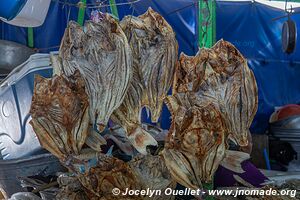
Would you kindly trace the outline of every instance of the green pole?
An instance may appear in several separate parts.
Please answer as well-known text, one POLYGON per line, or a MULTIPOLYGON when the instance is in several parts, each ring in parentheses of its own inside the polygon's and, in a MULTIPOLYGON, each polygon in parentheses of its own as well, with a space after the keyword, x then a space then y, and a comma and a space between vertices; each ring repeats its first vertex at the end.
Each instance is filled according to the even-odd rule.
POLYGON ((213 46, 216 40, 216 1, 214 0, 199 0, 198 3, 198 24, 199 22, 198 31, 198 43, 199 47, 206 47, 208 48, 213 46))
POLYGON ((118 11, 115 0, 109 0, 110 7, 112 15, 117 19, 119 19, 118 11))
MULTIPOLYGON (((203 188, 206 190, 213 190, 214 188, 213 187, 213 183, 203 183, 203 188)), ((215 198, 211 196, 207 196, 206 198, 205 196, 205 200, 214 200, 215 198)))
POLYGON ((86 0, 81 0, 78 5, 79 5, 78 17, 77 19, 78 25, 79 23, 82 27, 84 20, 85 10, 86 4, 86 0))
POLYGON ((34 46, 34 39, 33 28, 32 27, 28 27, 27 30, 27 36, 28 38, 27 39, 28 47, 33 48, 34 46))
MULTIPOLYGON (((198 45, 201 49, 201 47, 205 47, 209 48, 213 46, 215 44, 216 40, 216 4, 215 0, 198 0, 198 24, 199 22, 198 31, 198 45)), ((210 183, 204 183, 203 186, 204 189, 209 190, 213 189, 213 181, 210 183)), ((204 199, 206 200, 212 200, 215 198, 213 197, 209 196, 204 199)))

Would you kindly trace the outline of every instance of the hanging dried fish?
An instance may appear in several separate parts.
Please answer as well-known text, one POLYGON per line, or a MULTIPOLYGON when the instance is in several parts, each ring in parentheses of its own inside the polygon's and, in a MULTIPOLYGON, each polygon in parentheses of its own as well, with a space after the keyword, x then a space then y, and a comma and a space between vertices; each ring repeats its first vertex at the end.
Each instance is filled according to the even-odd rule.
POLYGON ((30 112, 32 117, 31 124, 42 146, 61 160, 65 160, 69 155, 73 154, 78 155, 85 141, 88 134, 89 121, 88 110, 88 98, 85 92, 84 83, 77 71, 73 76, 68 77, 60 76, 55 76, 49 80, 38 75, 35 78, 35 85, 30 112))
POLYGON ((204 107, 209 104, 213 104, 220 112, 226 123, 226 134, 241 146, 247 145, 247 137, 250 126, 257 110, 258 100, 258 95, 256 82, 253 73, 247 66, 247 62, 237 49, 233 45, 226 41, 220 40, 210 49, 203 48, 193 57, 181 54, 179 63, 174 80, 173 90, 173 94, 185 92, 189 93, 191 100, 195 106, 204 107))
POLYGON ((124 127, 130 140, 136 149, 141 153, 146 154, 146 145, 157 145, 157 143, 153 137, 141 126, 141 119, 140 112, 143 107, 147 107, 151 112, 151 116, 152 122, 157 122, 160 116, 164 99, 171 86, 175 69, 175 65, 177 58, 177 51, 178 49, 175 34, 170 26, 161 15, 155 12, 150 8, 146 13, 138 17, 130 16, 125 17, 120 23, 128 39, 133 52, 133 80, 131 83, 127 94, 122 105, 114 113, 112 117, 113 120, 124 127))
POLYGON ((225 154, 227 138, 232 138, 240 145, 247 145, 247 137, 249 129, 257 108, 257 88, 254 76, 252 72, 248 67, 246 61, 234 46, 222 40, 210 49, 203 48, 193 57, 182 54, 176 70, 173 86, 173 94, 167 98, 166 102, 172 115, 172 123, 163 156, 172 175, 177 181, 187 187, 195 188, 201 188, 201 182, 209 182, 225 154))
POLYGON ((78 69, 85 82, 85 86, 90 102, 89 112, 91 123, 96 123, 102 133, 113 111, 120 106, 126 94, 132 75, 132 54, 126 36, 116 20, 110 14, 103 14, 101 22, 97 23, 90 21, 86 21, 83 27, 74 22, 70 22, 67 27, 59 50, 59 58, 54 59, 53 65, 55 73, 61 73, 70 76, 78 69))
POLYGON ((167 166, 175 180, 186 187, 196 189, 202 188, 202 181, 207 182, 211 181, 213 175, 224 156, 225 150, 225 127, 223 119, 217 109, 211 104, 201 108, 193 105, 189 104, 188 94, 179 94, 167 97, 167 103, 172 115, 172 123, 165 147, 162 153, 164 157, 167 166))

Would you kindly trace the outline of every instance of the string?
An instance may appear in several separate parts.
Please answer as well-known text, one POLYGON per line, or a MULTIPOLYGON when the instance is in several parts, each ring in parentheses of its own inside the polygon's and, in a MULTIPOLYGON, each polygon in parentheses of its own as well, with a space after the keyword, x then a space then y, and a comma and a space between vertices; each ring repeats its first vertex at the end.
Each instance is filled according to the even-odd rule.
POLYGON ((51 0, 52 2, 56 2, 60 4, 66 5, 74 7, 82 8, 82 7, 90 9, 91 7, 91 9, 108 7, 113 6, 130 5, 135 4, 133 3, 138 3, 140 1, 142 0, 137 0, 125 2, 113 4, 112 5, 108 4, 101 4, 107 0, 99 2, 93 4, 93 3, 88 4, 84 5, 79 2, 80 3, 72 3, 60 0, 51 0))
MULTIPOLYGON (((113 5, 107 4, 108 1, 107 0, 103 0, 96 3, 91 3, 84 5, 80 4, 80 2, 78 3, 71 3, 66 1, 68 0, 51 0, 52 2, 56 2, 63 5, 63 9, 65 5, 66 6, 73 7, 81 8, 79 7, 84 7, 88 9, 92 9, 109 7, 113 5)), ((125 2, 113 4, 114 5, 119 6, 126 5, 130 5, 130 8, 132 8, 132 13, 130 17, 130 22, 136 10, 134 4, 139 2, 142 0, 128 0, 128 2, 125 2)), ((186 6, 172 11, 166 14, 167 15, 169 15, 175 13, 192 6, 196 4, 196 0, 195 2, 186 6)), ((35 48, 35 49, 37 52, 44 51, 46 50, 59 48, 59 45, 55 45, 57 46, 53 46, 45 48, 35 48)), ((70 16, 71 8, 68 9, 67 22, 69 22, 70 16)), ((206 26, 207 28, 207 23, 206 26)))

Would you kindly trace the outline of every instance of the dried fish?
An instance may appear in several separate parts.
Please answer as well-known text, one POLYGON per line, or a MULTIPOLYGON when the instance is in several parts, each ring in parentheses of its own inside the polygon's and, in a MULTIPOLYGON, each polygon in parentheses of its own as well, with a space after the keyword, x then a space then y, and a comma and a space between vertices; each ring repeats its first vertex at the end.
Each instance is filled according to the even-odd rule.
MULTIPOLYGON (((109 134, 104 135, 105 140, 112 140, 120 150, 122 150, 126 155, 135 157, 138 153, 132 145, 126 135, 126 131, 122 127, 117 125, 111 128, 109 134)), ((162 149, 164 145, 163 145, 168 132, 167 130, 164 130, 156 126, 150 124, 142 123, 142 128, 148 132, 157 142, 162 143, 162 149)))
POLYGON ((175 189, 176 185, 176 183, 172 177, 162 157, 161 156, 143 155, 139 155, 129 162, 129 165, 135 173, 139 180, 143 186, 143 190, 148 188, 152 190, 158 190, 162 191, 162 195, 158 195, 148 198, 144 197, 144 199, 167 200, 175 199, 175 197, 168 195, 164 195, 164 191, 168 188, 170 188, 175 189))
POLYGON ((98 152, 101 152, 102 151, 101 146, 105 144, 106 144, 106 140, 97 132, 91 127, 90 128, 90 129, 88 137, 86 139, 85 144, 89 146, 92 149, 98 152))
POLYGON ((75 174, 65 173, 67 174, 62 174, 58 177, 58 181, 60 188, 60 190, 56 196, 56 200, 87 200, 89 199, 85 192, 85 191, 82 185, 78 179, 75 174))
MULTIPOLYGON (((143 189, 162 190, 175 187, 177 182, 189 188, 198 189, 202 187, 202 182, 209 182, 224 157, 228 138, 233 138, 240 146, 247 145, 247 134, 257 108, 257 89, 254 76, 241 54, 229 43, 221 40, 212 49, 201 49, 194 58, 182 54, 175 71, 178 47, 173 30, 163 17, 151 9, 139 17, 126 16, 120 24, 108 14, 103 14, 99 23, 87 21, 83 28, 74 22, 70 22, 65 32, 58 56, 51 57, 55 75, 50 80, 39 76, 35 77, 35 86, 31 109, 32 119, 31 123, 43 147, 59 158, 64 165, 74 173, 75 177, 68 176, 57 179, 63 189, 57 194, 57 199, 90 199, 94 200, 127 199, 151 199, 146 196, 114 196, 112 190, 117 187, 122 193, 128 189, 139 190, 143 189), (157 145, 157 140, 162 140, 166 137, 163 131, 142 123, 140 114, 143 106, 150 110, 152 122, 157 122, 160 116, 164 100, 172 115, 172 124, 166 139, 165 149, 158 155, 139 155, 127 163, 117 158, 102 154, 100 146, 106 141, 91 128, 91 124, 97 124, 100 131, 104 129, 110 117, 125 129, 112 130, 116 133, 105 137, 112 140, 125 152, 132 156, 136 154, 130 143, 142 154, 147 154, 146 145, 157 145), (173 82, 173 95, 166 95, 173 82), (82 149, 85 142, 91 149, 82 149)), ((170 196, 155 196, 157 200, 175 198, 170 196)))
MULTIPOLYGON (((161 156, 155 156, 147 155, 149 156, 139 155, 134 159, 127 163, 116 158, 105 155, 101 153, 92 153, 84 157, 80 156, 76 159, 85 160, 90 160, 96 155, 97 163, 93 166, 82 171, 78 170, 77 175, 78 179, 87 191, 86 192, 88 196, 101 198, 109 200, 110 199, 154 199, 158 200, 169 199, 175 199, 171 196, 160 195, 151 197, 147 194, 138 196, 134 195, 126 195, 114 196, 112 192, 114 188, 120 189, 120 192, 124 193, 128 190, 159 190, 163 191, 168 188, 174 189, 176 187, 176 183, 169 172, 161 156)), ((81 169, 79 168, 75 166, 74 169, 81 169)))
POLYGON ((83 80, 80 77, 79 73, 75 72, 73 76, 68 77, 62 76, 55 76, 49 80, 38 75, 35 78, 35 85, 30 112, 32 117, 31 124, 42 146, 61 160, 65 160, 68 156, 73 154, 77 155, 79 154, 88 134, 89 123, 88 108, 88 98, 85 92, 83 80))
MULTIPOLYGON (((138 179, 131 168, 130 168, 128 164, 116 158, 107 156, 103 154, 99 153, 97 156, 97 164, 93 167, 90 168, 83 173, 77 173, 78 178, 83 186, 90 192, 94 195, 98 197, 105 197, 105 199, 120 199, 115 196, 111 193, 114 188, 118 188, 122 193, 126 191, 126 188, 131 189, 141 189, 141 185, 139 183, 138 179)), ((131 199, 139 199, 139 197, 134 197, 131 199)))
POLYGON ((111 128, 110 129, 110 133, 103 136, 107 140, 112 140, 120 150, 124 153, 129 156, 134 156, 138 153, 127 138, 125 130, 120 126, 117 125, 111 128))
POLYGON ((157 143, 153 137, 141 126, 141 119, 140 112, 143 107, 150 109, 152 122, 157 122, 160 116, 164 99, 167 95, 172 83, 177 59, 177 53, 178 47, 174 32, 171 27, 162 16, 155 12, 150 8, 147 12, 138 17, 130 16, 126 16, 120 23, 128 39, 133 52, 133 80, 131 83, 127 94, 122 105, 115 111, 112 117, 113 120, 124 127, 130 140, 136 149, 141 153, 146 154, 146 145, 157 145, 157 143))
POLYGON ((189 105, 188 94, 175 94, 177 95, 167 97, 167 103, 172 115, 172 123, 166 143, 165 148, 162 153, 164 157, 167 166, 175 180, 179 183, 189 188, 197 189, 202 188, 202 181, 207 182, 211 181, 213 175, 224 156, 225 150, 225 128, 223 119, 217 109, 211 104, 201 108, 193 105, 189 105))
POLYGON ((250 159, 250 155, 247 153, 242 152, 238 151, 236 151, 226 150, 224 159, 222 161, 220 164, 222 166, 236 173, 240 173, 240 174, 245 172, 242 168, 241 164, 242 164, 243 161, 248 160, 250 159))
POLYGON ((254 76, 252 72, 248 67, 246 61, 234 46, 225 41, 221 40, 210 49, 203 48, 199 51, 196 56, 188 56, 181 54, 177 67, 174 80, 172 96, 167 97, 166 102, 172 115, 172 123, 163 153, 164 158, 168 167, 176 181, 187 187, 194 188, 201 188, 201 182, 210 182, 213 175, 225 154, 227 140, 231 138, 243 147, 248 143, 247 139, 249 128, 257 109, 257 88, 254 76))
POLYGON ((226 123, 226 134, 241 146, 246 146, 248 131, 257 110, 258 102, 258 94, 256 82, 253 73, 247 66, 247 62, 237 49, 233 45, 226 41, 220 40, 210 49, 203 48, 193 57, 181 54, 179 63, 174 80, 173 89, 173 94, 185 92, 189 92, 190 98, 194 105, 201 107, 205 106, 208 104, 214 104, 219 110, 226 123))
POLYGON ((39 194, 39 195, 42 199, 43 200, 55 199, 56 194, 57 194, 59 189, 56 186, 58 185, 55 176, 47 176, 36 175, 38 176, 24 177, 20 177, 18 178, 21 184, 22 188, 26 189, 27 191, 31 191, 32 193, 39 194))
POLYGON ((90 21, 86 21, 83 27, 71 21, 65 31, 59 51, 59 57, 53 60, 54 73, 61 73, 69 76, 73 74, 75 70, 79 70, 80 74, 85 82, 86 93, 88 94, 90 105, 89 112, 91 123, 97 123, 100 132, 103 131, 113 111, 119 107, 123 100, 127 91, 132 75, 132 53, 126 36, 116 20, 110 14, 103 14, 101 22, 97 23, 90 21))

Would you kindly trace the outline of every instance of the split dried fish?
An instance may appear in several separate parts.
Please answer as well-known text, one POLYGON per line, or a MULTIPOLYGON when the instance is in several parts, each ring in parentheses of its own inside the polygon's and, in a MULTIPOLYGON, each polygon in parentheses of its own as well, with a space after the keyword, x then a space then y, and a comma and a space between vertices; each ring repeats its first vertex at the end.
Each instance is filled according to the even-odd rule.
POLYGON ((103 14, 101 22, 97 23, 90 21, 86 21, 83 27, 71 21, 65 31, 59 51, 59 57, 53 60, 54 73, 64 74, 70 77, 77 69, 85 82, 86 93, 88 94, 90 104, 89 111, 90 119, 92 124, 97 124, 100 132, 103 131, 113 111, 119 107, 123 100, 127 91, 132 75, 132 53, 126 36, 116 20, 110 14, 103 14))
POLYGON ((257 88, 254 76, 252 72, 248 67, 246 61, 234 46, 226 41, 221 40, 209 49, 204 48, 199 51, 196 56, 188 56, 181 54, 174 79, 172 96, 167 97, 166 102, 172 115, 172 123, 163 155, 167 165, 173 177, 184 186, 197 189, 202 187, 201 182, 210 182, 214 173, 225 155, 226 145, 227 140, 231 138, 241 146, 247 145, 247 139, 249 128, 257 109, 257 88))
MULTIPOLYGON (((146 195, 144 196, 133 196, 127 195, 119 197, 112 194, 112 190, 117 187, 120 191, 125 193, 127 189, 132 190, 147 190, 148 188, 151 190, 159 190, 163 191, 168 188, 176 189, 176 184, 168 170, 161 156, 150 156, 139 155, 134 159, 127 163, 119 159, 105 155, 100 153, 96 153, 97 159, 97 164, 93 167, 87 168, 86 171, 79 173, 77 171, 77 176, 82 185, 87 189, 87 195, 90 196, 101 198, 109 200, 110 199, 154 199, 158 200, 169 199, 174 199, 174 197, 166 196, 160 196, 150 197, 146 195)), ((84 158, 89 159, 90 155, 84 158)), ((83 159, 78 157, 76 158, 83 159)))
POLYGON ((174 96, 169 96, 167 99, 167 103, 172 115, 172 123, 166 143, 165 148, 162 153, 164 157, 167 166, 175 180, 186 187, 196 189, 202 188, 202 181, 207 182, 211 181, 213 175, 222 159, 223 159, 226 147, 225 144, 225 128, 223 119, 217 109, 211 104, 201 108, 190 104, 189 105, 188 94, 177 94, 174 96))
POLYGON ((115 111, 112 117, 113 120, 124 127, 131 142, 140 153, 146 154, 146 145, 157 145, 157 143, 153 137, 141 126, 141 118, 140 114, 143 107, 146 107, 150 110, 152 122, 157 122, 160 116, 164 99, 167 95, 172 83, 177 59, 177 53, 178 47, 174 32, 171 27, 162 16, 155 12, 150 8, 147 12, 138 17, 130 16, 126 16, 120 23, 129 41, 133 54, 133 80, 131 83, 127 94, 122 105, 115 111))
POLYGON ((173 89, 173 94, 185 92, 189 92, 194 105, 201 107, 211 104, 215 105, 219 110, 226 123, 226 134, 241 146, 246 146, 248 142, 247 138, 249 129, 257 109, 258 103, 258 94, 257 87, 254 75, 247 65, 247 61, 233 45, 226 41, 220 40, 211 49, 202 48, 194 57, 181 54, 179 63, 174 80, 173 89))
POLYGON ((104 197, 104 199, 119 199, 112 194, 112 190, 117 187, 121 192, 125 192, 126 188, 131 189, 142 189, 138 179, 128 164, 123 161, 113 157, 108 156, 104 154, 100 153, 92 154, 94 153, 89 153, 83 156, 83 154, 76 158, 85 162, 92 159, 94 156, 96 159, 96 163, 92 166, 86 168, 82 171, 80 167, 75 166, 72 168, 77 169, 76 173, 78 178, 81 183, 87 190, 87 195, 96 197, 100 198, 104 197))
POLYGON ((61 160, 65 160, 68 156, 73 154, 77 155, 79 154, 88 134, 89 124, 88 107, 89 105, 87 96, 85 92, 83 80, 80 77, 79 73, 75 72, 73 76, 68 77, 62 76, 55 76, 49 80, 38 75, 35 78, 35 83, 34 90, 30 112, 32 117, 31 124, 42 146, 61 160))

